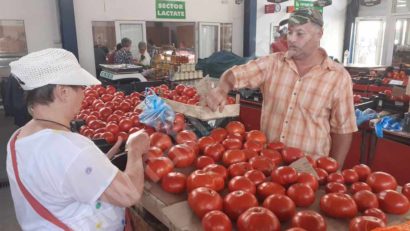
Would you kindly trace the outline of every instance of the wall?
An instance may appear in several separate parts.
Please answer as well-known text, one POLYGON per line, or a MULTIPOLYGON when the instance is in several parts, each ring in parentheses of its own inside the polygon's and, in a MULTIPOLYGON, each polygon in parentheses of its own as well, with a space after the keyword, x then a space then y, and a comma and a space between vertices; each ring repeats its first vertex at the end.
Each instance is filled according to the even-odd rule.
MULTIPOLYGON (((342 60, 345 17, 347 2, 349 0, 334 0, 331 6, 325 7, 323 16, 324 18, 324 35, 321 41, 321 46, 327 51, 328 55, 342 60)), ((281 20, 288 18, 290 14, 286 14, 286 6, 293 5, 294 1, 292 0, 287 2, 281 3, 281 12, 270 14, 264 14, 264 7, 268 2, 265 0, 258 0, 257 9, 256 51, 256 55, 259 56, 269 54, 270 50, 270 24, 278 25, 281 20)))
POLYGON ((56 0, 43 0, 37 1, 15 0, 0 0, 0 19, 9 19, 24 20, 28 52, 32 52, 51 47, 61 47, 61 40, 59 28, 59 19, 56 0))
POLYGON ((185 0, 186 8, 186 20, 157 20, 155 13, 155 0, 118 0, 114 1, 110 0, 74 0, 75 15, 80 64, 91 73, 95 73, 94 66, 94 57, 92 36, 91 21, 132 20, 155 21, 176 21, 199 22, 210 22, 233 23, 233 52, 239 55, 243 55, 243 3, 237 6, 233 0, 226 1, 224 0, 185 0))

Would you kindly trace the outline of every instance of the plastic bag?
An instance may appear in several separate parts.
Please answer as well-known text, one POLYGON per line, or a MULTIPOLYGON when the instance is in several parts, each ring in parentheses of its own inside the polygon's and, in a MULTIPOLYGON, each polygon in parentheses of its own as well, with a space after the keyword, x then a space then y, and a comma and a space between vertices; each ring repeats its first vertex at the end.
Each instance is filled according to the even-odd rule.
POLYGON ((377 117, 377 112, 372 109, 369 108, 363 111, 359 110, 361 109, 356 109, 355 113, 356 115, 356 122, 357 126, 361 125, 364 122, 368 121, 377 117))
POLYGON ((156 95, 155 92, 148 88, 145 93, 145 98, 143 102, 144 106, 143 112, 139 116, 140 122, 147 125, 153 127, 158 130, 164 130, 167 132, 171 130, 175 119, 175 113, 170 106, 166 104, 164 100, 156 95))
POLYGON ((383 138, 383 128, 384 130, 395 131, 401 131, 403 127, 401 122, 403 122, 396 118, 389 116, 385 116, 387 117, 383 117, 375 126, 375 132, 378 138, 383 138))

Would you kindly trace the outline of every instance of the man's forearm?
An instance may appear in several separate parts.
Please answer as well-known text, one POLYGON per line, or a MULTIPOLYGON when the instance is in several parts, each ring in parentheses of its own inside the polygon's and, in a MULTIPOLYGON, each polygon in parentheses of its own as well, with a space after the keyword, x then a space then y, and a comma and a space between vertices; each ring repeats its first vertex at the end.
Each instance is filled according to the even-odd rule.
POLYGON ((224 94, 228 94, 229 92, 230 91, 234 89, 235 81, 234 83, 235 79, 232 70, 228 70, 220 79, 218 87, 224 94))
POLYGON ((331 135, 332 141, 332 145, 330 155, 330 157, 334 158, 339 164, 339 168, 341 169, 344 163, 347 154, 350 148, 352 139, 352 133, 346 134, 338 134, 332 133, 331 135))

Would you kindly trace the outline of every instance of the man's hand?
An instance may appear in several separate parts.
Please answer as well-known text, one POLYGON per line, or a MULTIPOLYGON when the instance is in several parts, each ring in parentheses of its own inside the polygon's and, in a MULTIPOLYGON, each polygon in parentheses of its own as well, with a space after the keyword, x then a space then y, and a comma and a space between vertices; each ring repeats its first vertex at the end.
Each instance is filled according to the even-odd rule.
POLYGON ((208 106, 212 111, 216 111, 219 107, 219 111, 222 112, 226 103, 227 93, 229 93, 225 91, 221 88, 219 87, 217 87, 213 89, 206 95, 205 96, 206 103, 208 106))
POLYGON ((148 134, 143 130, 141 130, 134 133, 130 134, 128 139, 126 143, 126 151, 127 149, 129 154, 136 155, 140 156, 148 151, 149 147, 149 143, 150 143, 148 134))

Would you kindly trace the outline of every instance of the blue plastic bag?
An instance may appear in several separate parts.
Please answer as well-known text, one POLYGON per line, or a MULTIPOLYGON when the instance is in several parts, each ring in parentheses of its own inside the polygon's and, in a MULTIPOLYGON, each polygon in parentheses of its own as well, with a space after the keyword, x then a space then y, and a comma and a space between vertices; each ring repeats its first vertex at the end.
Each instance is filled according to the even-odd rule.
POLYGON ((145 93, 145 98, 143 102, 145 105, 143 112, 139 116, 140 122, 144 124, 148 125, 158 130, 164 130, 168 132, 172 129, 173 123, 175 119, 175 113, 170 106, 166 104, 164 100, 156 95, 155 92, 148 88, 145 93))
POLYGON ((361 112, 360 108, 355 110, 356 118, 356 122, 357 126, 361 125, 364 122, 368 121, 377 117, 377 115, 376 111, 373 110, 369 108, 361 112))
POLYGON ((402 129, 402 121, 399 119, 388 116, 384 117, 375 125, 375 130, 377 137, 382 138, 383 138, 383 128, 384 130, 395 131, 401 131, 402 129))

